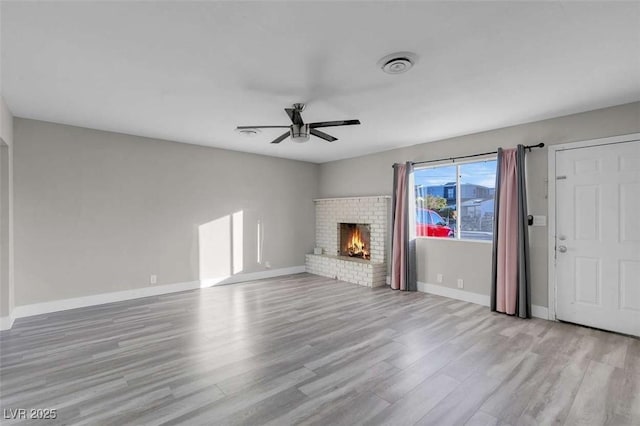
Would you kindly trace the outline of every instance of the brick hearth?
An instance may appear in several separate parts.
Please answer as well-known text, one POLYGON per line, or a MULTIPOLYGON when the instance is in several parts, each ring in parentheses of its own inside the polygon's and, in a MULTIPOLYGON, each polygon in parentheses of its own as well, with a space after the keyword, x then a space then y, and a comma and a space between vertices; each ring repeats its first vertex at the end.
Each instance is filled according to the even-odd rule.
POLYGON ((316 204, 316 247, 322 248, 323 253, 319 255, 313 254, 306 254, 306 271, 313 274, 325 276, 370 287, 382 286, 386 284, 387 257, 387 245, 388 219, 390 207, 390 196, 375 196, 373 197, 357 197, 314 200, 316 204), (366 260, 344 256, 339 256, 339 223, 354 223, 369 224, 371 233, 370 250, 371 260, 366 260))

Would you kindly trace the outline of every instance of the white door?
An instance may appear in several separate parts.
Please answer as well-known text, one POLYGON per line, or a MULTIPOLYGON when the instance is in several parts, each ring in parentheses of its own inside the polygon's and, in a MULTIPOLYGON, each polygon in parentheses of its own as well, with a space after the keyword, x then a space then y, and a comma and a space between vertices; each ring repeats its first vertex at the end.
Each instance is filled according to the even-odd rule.
POLYGON ((627 142, 556 151, 556 319, 613 331, 640 336, 640 140, 627 142))

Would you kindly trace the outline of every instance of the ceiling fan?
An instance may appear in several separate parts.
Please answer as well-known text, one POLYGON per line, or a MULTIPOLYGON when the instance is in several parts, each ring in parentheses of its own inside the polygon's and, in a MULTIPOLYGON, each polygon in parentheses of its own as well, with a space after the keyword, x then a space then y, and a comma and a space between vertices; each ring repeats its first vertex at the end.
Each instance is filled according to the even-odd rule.
POLYGON ((292 125, 286 126, 237 126, 236 131, 243 133, 255 133, 255 129, 268 128, 288 128, 288 131, 270 142, 273 144, 277 144, 281 142, 285 139, 290 136, 294 142, 305 142, 313 135, 329 142, 335 141, 338 139, 317 129, 319 128, 352 125, 357 125, 361 124, 359 120, 350 120, 332 121, 309 123, 304 123, 301 114, 305 107, 304 103, 295 103, 292 108, 285 108, 285 111, 292 121, 292 125))

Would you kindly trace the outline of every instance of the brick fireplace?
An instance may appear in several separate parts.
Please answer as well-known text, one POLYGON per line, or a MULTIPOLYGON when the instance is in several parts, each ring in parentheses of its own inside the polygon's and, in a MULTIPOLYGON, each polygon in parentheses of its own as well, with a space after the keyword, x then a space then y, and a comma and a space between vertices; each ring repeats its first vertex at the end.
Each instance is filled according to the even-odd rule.
POLYGON ((390 206, 390 196, 373 196, 371 197, 352 197, 314 200, 316 204, 316 247, 323 249, 321 254, 306 254, 306 272, 329 277, 370 287, 386 285, 387 267, 387 240, 390 206))

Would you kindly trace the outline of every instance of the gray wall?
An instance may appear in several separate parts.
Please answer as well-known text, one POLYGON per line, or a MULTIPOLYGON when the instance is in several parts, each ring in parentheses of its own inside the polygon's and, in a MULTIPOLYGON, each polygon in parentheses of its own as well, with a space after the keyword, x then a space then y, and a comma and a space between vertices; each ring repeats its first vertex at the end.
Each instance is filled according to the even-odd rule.
MULTIPOLYGON (((392 164, 398 162, 426 160, 495 150, 498 147, 513 147, 519 144, 533 144, 543 141, 546 145, 640 132, 640 102, 510 127, 403 148, 356 158, 321 164, 320 197, 392 194, 392 164), (364 173, 365 179, 350 179, 353 169, 364 173)), ((418 266, 418 281, 436 284, 436 274, 443 273, 443 286, 455 288, 457 279, 463 277, 466 291, 488 295, 490 291, 490 277, 491 245, 487 243, 456 241, 420 238, 417 245, 418 266)), ((547 148, 532 151, 527 157, 529 213, 537 215, 547 215, 547 148)), ((534 305, 547 306, 547 227, 531 227, 530 234, 532 273, 532 297, 534 305)))
MULTIPOLYGON (((474 153, 542 141, 551 144, 640 132, 640 103, 636 103, 449 139, 321 165, 293 161, 16 118, 14 122, 15 238, 15 305, 20 305, 149 286, 149 274, 158 275, 158 285, 213 278, 227 274, 263 271, 267 260, 273 269, 301 265, 314 244, 314 198, 391 194, 392 164, 474 153), (262 264, 257 261, 257 222, 264 228, 262 264), (366 171, 367 179, 348 179, 353 169, 366 171), (204 265, 200 258, 203 252, 211 261, 204 265), (241 226, 238 214, 242 210, 241 226)), ((488 243, 425 239, 418 240, 418 280, 434 284, 438 273, 444 274, 444 286, 455 288, 457 278, 465 279, 465 290, 481 294, 489 294, 491 247, 488 243)), ((533 304, 547 306, 547 227, 531 228, 533 304)), ((547 215, 547 153, 545 148, 528 154, 529 202, 531 214, 547 215)))
POLYGON ((13 264, 13 116, 0 95, 0 317, 9 317, 13 309, 14 303, 13 264))
POLYGON ((158 285, 213 278, 235 272, 240 273, 264 271, 268 260, 272 269, 304 265, 304 255, 313 249, 315 216, 313 198, 317 197, 319 166, 314 164, 138 137, 25 119, 15 118, 14 123, 15 143, 15 262, 16 306, 149 286, 150 274, 157 274, 158 285), (262 264, 257 261, 257 225, 260 221, 264 230, 262 264), (208 257, 201 262, 201 253, 208 257))

